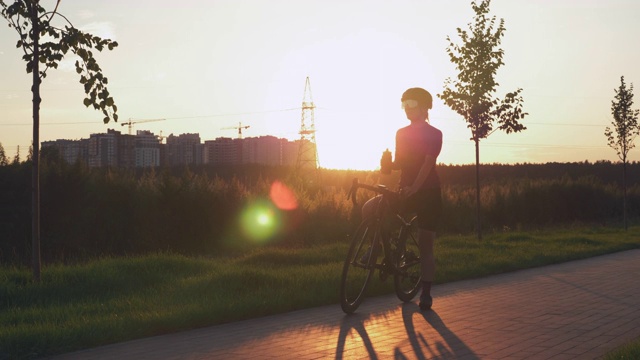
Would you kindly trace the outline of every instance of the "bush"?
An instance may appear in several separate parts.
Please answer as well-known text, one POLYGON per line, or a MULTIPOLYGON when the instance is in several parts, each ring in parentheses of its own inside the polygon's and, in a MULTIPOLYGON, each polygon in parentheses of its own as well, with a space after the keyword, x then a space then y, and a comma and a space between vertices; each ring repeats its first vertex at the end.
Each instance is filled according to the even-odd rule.
MULTIPOLYGON (((384 183, 391 187, 398 182, 397 174, 384 178, 378 172, 326 170, 304 174, 285 168, 260 166, 179 168, 141 171, 90 169, 80 164, 68 165, 52 154, 43 153, 41 176, 41 237, 43 262, 74 261, 106 255, 132 255, 163 251, 185 254, 215 254, 269 244, 292 247, 304 247, 343 241, 353 228, 352 204, 346 197, 354 177, 365 183, 384 183), (298 208, 291 210, 278 210, 269 198, 270 187, 276 181, 280 181, 294 193, 298 208), (241 219, 255 209, 273 217, 264 224, 243 225, 241 219), (259 231, 256 235, 247 230, 259 231)), ((609 181, 616 163, 519 165, 483 165, 484 184, 481 191, 483 228, 497 230, 531 228, 579 223, 618 223, 622 217, 622 191, 618 183, 609 181)), ((27 264, 30 258, 31 228, 30 163, 0 166, 0 261, 27 264)), ((444 214, 442 227, 443 233, 472 233, 475 225, 475 201, 474 166, 439 166, 443 187, 444 214)), ((640 217, 640 185, 634 177, 628 189, 628 208, 630 220, 640 217)), ((363 192, 358 195, 359 205, 374 194, 363 192)), ((640 165, 636 163, 629 166, 630 174, 637 173, 640 165)))

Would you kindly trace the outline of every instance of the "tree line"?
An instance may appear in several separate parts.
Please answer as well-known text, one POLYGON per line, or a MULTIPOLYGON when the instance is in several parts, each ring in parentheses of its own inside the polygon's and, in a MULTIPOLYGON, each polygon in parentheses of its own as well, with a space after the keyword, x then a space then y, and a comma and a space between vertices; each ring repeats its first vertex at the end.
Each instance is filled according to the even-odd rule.
MULTIPOLYGON (((135 172, 115 169, 92 169, 80 164, 67 164, 54 149, 42 151, 42 180, 41 217, 42 257, 45 262, 71 262, 101 256, 134 255, 162 251, 176 252, 191 255, 221 254, 268 244, 279 246, 311 246, 315 244, 344 241, 353 228, 352 205, 346 195, 353 178, 369 183, 394 183, 398 179, 385 179, 376 171, 320 170, 303 176, 289 168, 261 166, 168 168, 135 172), (278 220, 278 228, 266 242, 257 243, 248 236, 241 221, 243 214, 254 205, 265 204, 278 220), (298 206, 292 210, 276 209, 269 197, 270 186, 276 181, 285 184, 295 196, 298 206)), ((484 228, 493 231, 510 231, 579 224, 618 226, 622 220, 622 192, 616 174, 622 172, 622 164, 607 162, 583 163, 520 164, 512 165, 494 164, 482 166, 483 180, 481 191, 484 228)), ((26 161, 0 166, 0 259, 3 263, 28 264, 30 256, 31 220, 30 207, 30 163, 26 161)), ((448 234, 473 233, 475 225, 475 189, 473 165, 439 165, 439 171, 443 185, 444 215, 440 231, 448 234)), ((632 181, 628 183, 628 215, 635 222, 640 215, 640 163, 626 165, 632 181)), ((359 193, 360 205, 372 194, 359 193)))

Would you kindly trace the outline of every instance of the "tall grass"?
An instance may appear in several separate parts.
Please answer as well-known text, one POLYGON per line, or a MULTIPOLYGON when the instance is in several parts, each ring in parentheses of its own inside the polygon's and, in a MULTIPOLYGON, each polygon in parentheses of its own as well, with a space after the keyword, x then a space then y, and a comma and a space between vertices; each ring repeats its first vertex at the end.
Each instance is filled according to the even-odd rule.
MULTIPOLYGON (((159 253, 136 257, 104 258, 74 265, 53 264, 43 267, 41 283, 33 283, 28 268, 0 267, 0 359, 32 358, 138 338, 322 305, 335 304, 337 313, 339 279, 348 244, 343 241, 297 249, 272 246, 212 257, 191 257, 169 253, 159 253)), ((511 232, 490 235, 480 243, 473 235, 443 236, 437 240, 437 283, 466 279, 639 247, 640 227, 632 227, 628 232, 600 227, 594 228, 530 232, 511 232)), ((393 292, 391 280, 383 283, 375 279, 369 295, 393 292)))
MULTIPOLYGON (((323 170, 313 174, 300 173, 287 168, 252 166, 238 168, 218 167, 163 169, 136 173, 125 170, 89 169, 78 164, 69 165, 57 159, 44 156, 42 164, 41 236, 43 261, 72 263, 102 256, 138 255, 166 251, 187 255, 202 254, 211 255, 256 246, 243 230, 240 220, 243 214, 257 203, 269 203, 270 185, 279 180, 294 192, 298 205, 296 210, 275 210, 281 225, 269 241, 293 247, 332 243, 344 237, 353 228, 352 205, 346 197, 352 178, 357 177, 361 182, 397 184, 397 174, 384 178, 378 172, 323 170)), ((592 164, 502 165, 483 165, 482 205, 482 225, 485 230, 500 231, 507 229, 533 230, 550 226, 565 226, 573 224, 617 224, 622 218, 622 192, 619 184, 611 179, 615 164, 592 164)), ((27 163, 0 167, 0 262, 27 265, 30 261, 30 169, 27 163)), ((443 166, 439 168, 443 186, 444 215, 440 229, 441 233, 456 234, 473 233, 475 224, 475 191, 472 166, 443 166)), ((632 224, 640 219, 640 184, 637 178, 631 178, 628 193, 629 214, 632 224)), ((630 174, 638 173, 640 164, 632 164, 630 174)), ((359 193, 360 205, 371 194, 359 193)))

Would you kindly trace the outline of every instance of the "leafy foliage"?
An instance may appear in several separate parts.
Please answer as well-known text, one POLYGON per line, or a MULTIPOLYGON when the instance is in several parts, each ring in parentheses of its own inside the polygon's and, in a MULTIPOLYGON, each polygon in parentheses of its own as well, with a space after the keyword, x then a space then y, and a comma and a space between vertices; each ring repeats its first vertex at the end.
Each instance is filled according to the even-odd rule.
POLYGON ((58 0, 55 10, 50 12, 40 5, 40 0, 16 0, 8 5, 4 0, 0 0, 1 12, 2 16, 9 22, 9 26, 17 31, 20 37, 15 46, 23 49, 24 54, 22 58, 26 63, 26 73, 32 73, 36 65, 34 59, 37 44, 37 61, 44 66, 44 70, 38 70, 40 80, 46 77, 47 71, 51 68, 56 69, 65 56, 70 52, 80 58, 75 63, 76 70, 80 77, 80 83, 83 84, 86 95, 83 105, 102 111, 105 123, 118 120, 117 107, 107 88, 108 78, 104 76, 91 50, 94 49, 100 52, 105 49, 112 50, 118 46, 118 42, 85 33, 74 27, 67 18, 57 12, 58 0), (67 23, 62 26, 53 25, 52 20, 61 18, 67 23))
POLYGON ((442 94, 438 94, 445 104, 462 116, 467 122, 472 134, 472 140, 478 141, 487 137, 494 131, 499 129, 507 133, 523 131, 527 128, 518 122, 528 114, 523 111, 522 105, 523 101, 520 88, 512 92, 507 93, 502 100, 492 97, 498 84, 495 78, 498 68, 504 64, 503 59, 504 51, 499 47, 505 31, 503 18, 498 23, 495 16, 488 18, 490 0, 484 0, 479 5, 474 2, 470 3, 475 13, 474 23, 469 25, 469 30, 456 29, 463 45, 456 44, 447 36, 449 44, 447 51, 451 61, 456 67, 458 74, 456 82, 449 78, 445 81, 445 88, 442 94), (494 128, 494 122, 497 122, 497 128, 494 128))
POLYGON ((9 164, 9 161, 6 155, 5 150, 1 143, 0 144, 0 166, 4 166, 9 164))
POLYGON ((622 75, 620 87, 615 90, 615 97, 611 105, 611 111, 614 119, 612 123, 613 129, 606 127, 605 131, 605 135, 608 141, 608 145, 615 150, 621 161, 626 162, 628 152, 635 147, 634 142, 636 136, 640 134, 640 128, 638 124, 639 109, 632 109, 633 103, 633 83, 627 88, 624 79, 622 75))
POLYGON ((496 17, 488 17, 490 0, 484 0, 479 4, 472 0, 471 5, 475 15, 473 24, 469 24, 469 30, 456 29, 462 45, 456 44, 447 36, 449 44, 447 51, 458 72, 457 80, 446 79, 444 91, 438 95, 449 107, 464 118, 472 134, 471 140, 475 141, 476 173, 476 228, 478 239, 482 238, 481 231, 480 208, 481 210, 479 170, 479 141, 487 137, 496 130, 501 130, 507 133, 519 132, 527 128, 519 122, 527 115, 522 108, 523 99, 521 95, 521 88, 509 93, 501 100, 494 96, 498 84, 495 78, 498 68, 504 64, 503 59, 504 52, 500 47, 501 39, 505 32, 504 19, 497 22, 496 17))
MULTIPOLYGON (((97 110, 101 110, 104 116, 103 122, 108 123, 111 119, 118 121, 117 108, 107 89, 108 80, 102 73, 100 68, 94 58, 91 49, 102 51, 105 46, 110 50, 117 46, 116 42, 87 34, 75 28, 67 18, 57 12, 61 0, 57 0, 55 9, 49 13, 40 4, 40 0, 15 0, 9 6, 4 0, 0 0, 0 13, 8 22, 10 27, 15 29, 20 36, 16 46, 24 51, 23 59, 27 64, 27 73, 32 73, 33 131, 33 143, 36 147, 29 153, 32 166, 32 229, 32 259, 34 280, 40 281, 40 253, 40 150, 39 130, 40 122, 40 85, 49 68, 57 68, 59 63, 69 51, 80 57, 81 61, 76 61, 76 70, 81 76, 80 81, 84 86, 86 97, 84 101, 85 106, 92 106, 97 110), (54 25, 52 20, 61 18, 67 22, 62 28, 54 25), (45 65, 42 71, 40 64, 45 65)), ((13 163, 19 163, 17 156, 13 163)))
MULTIPOLYGON (((210 167, 185 170, 181 168, 148 171, 137 174, 126 171, 90 169, 80 164, 68 165, 53 148, 44 148, 42 154, 42 227, 43 261, 48 262, 61 261, 70 262, 104 255, 143 254, 159 251, 168 251, 184 254, 212 255, 265 246, 251 241, 243 234, 239 219, 244 210, 256 203, 268 200, 270 185, 277 180, 287 185, 295 194, 299 207, 291 211, 281 211, 282 227, 267 243, 278 247, 297 248, 342 242, 352 229, 351 203, 345 196, 354 177, 365 183, 376 183, 382 180, 376 172, 333 171, 323 170, 321 187, 300 181, 287 173, 286 169, 265 167, 245 168, 210 167)), ((579 223, 600 224, 616 224, 621 211, 616 205, 622 198, 614 176, 621 164, 597 163, 494 165, 483 165, 487 180, 481 189, 487 227, 494 231, 535 229, 579 223)), ((28 263, 28 240, 31 233, 29 201, 29 163, 0 166, 0 243, 0 262, 28 263)), ((443 182, 444 215, 440 233, 465 234, 473 231, 473 166, 443 166, 438 169, 443 182)), ((634 179, 629 188, 629 214, 634 219, 640 219, 640 183, 634 179)), ((629 166, 631 178, 640 180, 640 162, 629 166)), ((372 193, 357 193, 360 206, 372 193)))
POLYGON ((634 142, 635 138, 640 132, 638 125, 638 116, 640 110, 631 108, 633 105, 633 84, 627 89, 622 75, 620 88, 615 90, 616 94, 611 106, 612 114, 614 118, 613 124, 617 137, 614 137, 613 131, 608 127, 604 130, 608 140, 608 145, 616 151, 623 164, 623 210, 624 226, 626 230, 628 226, 627 221, 627 156, 629 151, 635 147, 634 142))

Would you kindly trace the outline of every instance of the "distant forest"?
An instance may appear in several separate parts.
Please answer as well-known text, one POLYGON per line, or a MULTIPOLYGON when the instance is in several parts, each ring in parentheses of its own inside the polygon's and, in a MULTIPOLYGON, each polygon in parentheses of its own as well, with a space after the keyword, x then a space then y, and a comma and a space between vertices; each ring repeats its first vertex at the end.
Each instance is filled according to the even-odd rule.
MULTIPOLYGON (((132 255, 160 251, 168 251, 186 254, 211 255, 259 245, 247 239, 238 218, 253 204, 268 202, 270 185, 277 179, 294 192, 299 206, 294 210, 273 210, 281 224, 268 243, 277 246, 310 246, 321 243, 343 241, 353 228, 352 203, 345 197, 354 176, 361 182, 397 184, 397 174, 384 178, 377 171, 333 170, 322 169, 301 172, 291 168, 259 166, 203 166, 131 171, 115 169, 91 169, 79 164, 68 165, 53 151, 43 151, 41 166, 41 231, 43 262, 77 261, 98 256, 132 255)), ((582 163, 517 164, 513 165, 489 164, 481 166, 482 223, 484 231, 516 231, 558 226, 622 226, 622 164, 608 162, 582 163)), ((0 262, 28 265, 30 257, 31 229, 31 162, 25 161, 0 166, 0 262)), ((451 234, 473 233, 475 224, 475 165, 438 165, 443 188, 444 216, 439 232, 451 234)), ((628 214, 632 225, 640 220, 640 163, 628 163, 628 214)), ((359 195, 360 204, 371 195, 364 192, 359 195)))

